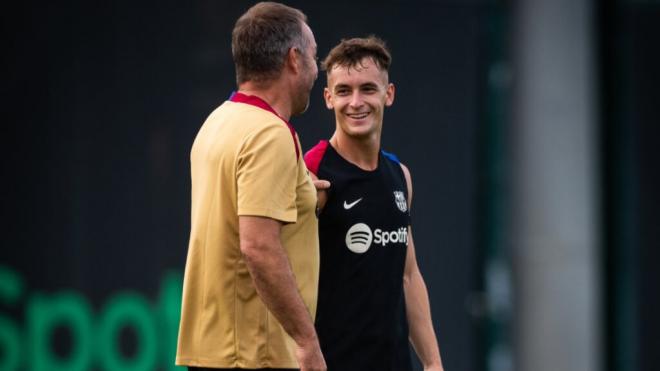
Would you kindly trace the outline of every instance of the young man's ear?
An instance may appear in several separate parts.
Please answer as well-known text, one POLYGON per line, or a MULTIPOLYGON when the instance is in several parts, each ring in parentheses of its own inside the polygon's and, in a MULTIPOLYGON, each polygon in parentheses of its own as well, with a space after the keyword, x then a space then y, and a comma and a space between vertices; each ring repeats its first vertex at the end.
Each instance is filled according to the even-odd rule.
POLYGON ((389 83, 386 92, 386 97, 385 106, 390 106, 393 104, 395 95, 395 87, 393 83, 389 83))
POLYGON ((333 110, 334 108, 331 98, 331 93, 328 87, 325 87, 323 93, 327 109, 333 110))

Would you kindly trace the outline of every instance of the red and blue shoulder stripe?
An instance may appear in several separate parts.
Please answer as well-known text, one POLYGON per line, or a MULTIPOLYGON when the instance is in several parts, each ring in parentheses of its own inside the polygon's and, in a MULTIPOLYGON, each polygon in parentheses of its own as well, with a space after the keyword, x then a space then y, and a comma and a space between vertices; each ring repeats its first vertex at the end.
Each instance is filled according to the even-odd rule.
POLYGON ((308 170, 317 175, 321 160, 322 160, 328 147, 329 143, 327 140, 320 140, 319 143, 306 152, 304 156, 304 160, 308 170))
POLYGON ((381 150, 381 153, 387 158, 397 164, 399 164, 401 163, 399 159, 395 154, 387 152, 383 150, 381 150))

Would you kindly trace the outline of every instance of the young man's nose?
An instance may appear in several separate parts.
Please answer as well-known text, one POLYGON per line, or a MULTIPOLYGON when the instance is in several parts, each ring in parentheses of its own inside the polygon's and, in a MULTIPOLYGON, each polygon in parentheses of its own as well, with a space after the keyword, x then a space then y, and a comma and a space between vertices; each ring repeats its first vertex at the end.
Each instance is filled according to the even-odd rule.
POLYGON ((361 94, 358 92, 354 92, 351 97, 350 104, 350 106, 355 108, 358 107, 362 106, 363 102, 363 100, 361 94))

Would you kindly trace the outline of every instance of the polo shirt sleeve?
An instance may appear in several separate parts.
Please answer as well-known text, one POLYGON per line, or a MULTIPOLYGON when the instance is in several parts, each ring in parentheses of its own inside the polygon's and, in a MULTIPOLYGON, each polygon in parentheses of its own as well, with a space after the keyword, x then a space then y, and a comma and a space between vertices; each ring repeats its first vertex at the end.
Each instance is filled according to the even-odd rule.
POLYGON ((239 216, 259 216, 271 218, 287 223, 295 223, 297 218, 296 197, 297 175, 297 161, 295 147, 295 143, 289 130, 283 123, 279 122, 265 126, 248 137, 241 147, 237 160, 237 207, 239 216))

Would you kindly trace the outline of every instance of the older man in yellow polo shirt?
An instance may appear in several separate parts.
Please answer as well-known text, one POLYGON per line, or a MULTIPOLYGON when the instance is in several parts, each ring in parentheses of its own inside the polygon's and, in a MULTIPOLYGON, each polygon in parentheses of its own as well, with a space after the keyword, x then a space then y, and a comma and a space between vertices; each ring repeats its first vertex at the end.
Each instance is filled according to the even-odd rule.
POLYGON ((317 298, 319 255, 316 209, 316 190, 303 161, 297 135, 288 121, 291 116, 303 113, 308 105, 310 92, 317 75, 315 39, 302 11, 270 2, 256 4, 238 19, 232 34, 232 49, 239 89, 209 116, 199 131, 191 151, 192 200, 191 230, 184 280, 182 308, 176 363, 194 369, 283 369, 326 370, 313 324, 317 298))

